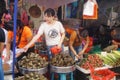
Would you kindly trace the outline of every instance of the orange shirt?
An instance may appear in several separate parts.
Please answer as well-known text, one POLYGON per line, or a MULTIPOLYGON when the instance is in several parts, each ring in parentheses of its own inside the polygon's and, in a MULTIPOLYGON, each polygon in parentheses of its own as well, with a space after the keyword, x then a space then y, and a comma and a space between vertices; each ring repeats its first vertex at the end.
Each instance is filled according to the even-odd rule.
POLYGON ((70 35, 69 41, 69 45, 70 44, 74 46, 80 46, 81 45, 81 41, 78 37, 78 35, 74 29, 67 27, 65 28, 66 32, 70 35))
POLYGON ((80 46, 81 45, 81 41, 78 37, 78 33, 77 35, 76 31, 73 31, 71 34, 69 44, 73 45, 74 46, 80 46))
MULTIPOLYGON (((22 48, 26 45, 27 45, 29 41, 28 40, 28 39, 32 39, 33 35, 31 30, 28 26, 24 26, 24 27, 21 37, 19 44, 17 47, 22 48)), ((12 31, 8 31, 8 38, 12 40, 13 40, 14 35, 12 31)), ((18 38, 20 37, 16 36, 16 44, 18 42, 18 38)), ((32 44, 32 46, 33 46, 33 45, 32 44)))

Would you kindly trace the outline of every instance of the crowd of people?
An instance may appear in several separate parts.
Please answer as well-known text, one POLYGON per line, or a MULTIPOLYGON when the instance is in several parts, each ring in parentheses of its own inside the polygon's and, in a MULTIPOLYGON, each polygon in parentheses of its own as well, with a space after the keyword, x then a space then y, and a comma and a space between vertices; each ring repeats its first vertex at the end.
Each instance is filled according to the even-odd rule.
MULTIPOLYGON (((19 49, 23 49, 23 53, 25 54, 19 53, 18 55, 16 52, 16 59, 17 57, 19 61, 24 55, 28 55, 26 54, 31 51, 34 52, 34 44, 39 38, 40 37, 44 35, 45 37, 46 45, 49 52, 48 51, 48 55, 49 59, 52 58, 53 54, 52 55, 51 49, 52 47, 57 46, 57 48, 60 48, 63 52, 64 46, 63 41, 64 43, 64 38, 67 37, 68 39, 67 43, 68 41, 69 52, 73 59, 78 59, 83 58, 83 55, 87 53, 92 49, 94 41, 93 39, 89 34, 88 30, 84 27, 81 28, 81 24, 77 29, 73 29, 69 27, 65 27, 59 20, 56 20, 56 17, 54 9, 48 8, 44 13, 44 21, 40 26, 38 31, 36 35, 33 37, 32 29, 30 29, 29 25, 24 25, 22 21, 18 18, 17 20, 16 41, 16 48, 19 49)), ((6 54, 5 61, 8 61, 10 58, 10 50, 12 50, 13 36, 14 36, 13 31, 13 23, 11 15, 9 14, 7 10, 6 10, 2 17, 1 22, 1 28, 4 29, 6 40, 5 46, 6 50, 6 54), (6 34, 5 29, 7 29, 7 33, 6 34)), ((101 50, 106 51, 111 50, 118 49, 118 45, 120 45, 120 43, 113 40, 113 36, 116 35, 116 30, 111 28, 110 33, 106 34, 103 34, 103 40, 101 42, 101 50)), ((21 16, 19 15, 18 15, 19 17, 21 16)))
MULTIPOLYGON (((94 45, 93 46, 94 41, 93 39, 89 34, 88 30, 84 27, 81 28, 81 25, 79 25, 79 28, 75 29, 73 29, 69 27, 65 27, 60 21, 55 19, 56 17, 54 9, 50 8, 48 8, 44 13, 44 21, 39 27, 39 29, 36 35, 33 38, 33 33, 31 27, 30 29, 29 25, 24 25, 20 19, 19 18, 17 19, 16 34, 16 49, 24 50, 18 53, 16 51, 16 58, 18 62, 23 56, 25 56, 29 54, 27 53, 34 52, 34 48, 35 44, 34 44, 39 38, 40 37, 44 35, 46 44, 48 51, 48 55, 49 61, 54 55, 51 50, 51 48, 55 47, 54 46, 58 47, 56 48, 61 50, 59 51, 64 51, 64 45, 63 43, 66 36, 68 39, 68 45, 67 45, 69 48, 69 53, 72 57, 74 60, 78 60, 83 58, 85 54, 89 53, 89 52, 92 48, 94 45)), ((12 51, 13 45, 12 47, 14 35, 13 30, 13 23, 12 18, 8 12, 7 10, 3 15, 2 19, 0 19, 0 36, 1 34, 0 41, 0 56, 2 56, 2 52, 5 47, 6 51, 6 55, 4 59, 4 62, 6 62, 10 60, 10 55, 11 55, 10 51, 12 51), (7 29, 7 35, 5 32, 3 29, 7 29), (5 42, 6 39, 6 44, 5 42)), ((117 50, 119 45, 120 45, 120 42, 116 42, 113 38, 114 35, 116 35, 116 30, 111 28, 110 33, 107 34, 103 34, 103 39, 101 42, 101 48, 103 51, 116 50, 117 50)))

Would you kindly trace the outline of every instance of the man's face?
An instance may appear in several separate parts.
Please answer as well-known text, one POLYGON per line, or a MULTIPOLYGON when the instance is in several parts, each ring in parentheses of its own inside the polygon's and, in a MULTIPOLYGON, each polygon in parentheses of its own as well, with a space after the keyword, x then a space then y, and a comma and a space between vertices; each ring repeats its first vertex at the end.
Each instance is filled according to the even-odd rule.
POLYGON ((47 16, 47 14, 44 15, 44 20, 49 23, 50 22, 55 18, 52 16, 47 16))
POLYGON ((117 34, 116 30, 113 30, 112 33, 112 35, 116 35, 117 34))

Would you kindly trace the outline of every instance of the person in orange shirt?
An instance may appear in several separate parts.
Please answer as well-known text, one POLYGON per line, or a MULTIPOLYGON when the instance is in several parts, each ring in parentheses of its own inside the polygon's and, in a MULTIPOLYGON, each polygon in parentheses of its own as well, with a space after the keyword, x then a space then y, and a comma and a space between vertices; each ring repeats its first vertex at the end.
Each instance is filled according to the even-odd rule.
POLYGON ((81 41, 79 36, 78 35, 77 30, 74 29, 69 27, 65 27, 66 35, 69 39, 68 44, 69 48, 69 52, 73 59, 75 59, 76 56, 79 60, 80 56, 78 54, 79 51, 82 50, 81 41))
MULTIPOLYGON (((17 20, 16 36, 16 47, 17 49, 22 48, 33 38, 33 34, 31 30, 28 26, 23 26, 21 21, 19 20, 17 20)), ((12 44, 13 40, 14 34, 12 30, 10 30, 8 31, 7 42, 6 47, 7 55, 5 59, 7 62, 10 58, 10 50, 12 50, 13 45, 12 47, 13 42, 12 44)), ((18 53, 16 51, 16 56, 18 61, 24 56, 25 56, 30 52, 34 52, 34 45, 32 45, 28 50, 26 53, 20 53, 22 52, 18 53)))
POLYGON ((78 29, 74 29, 68 28, 66 27, 65 29, 67 33, 69 36, 69 42, 68 40, 69 44, 68 42, 69 50, 71 52, 69 52, 71 56, 75 59, 75 56, 78 60, 79 59, 83 58, 83 54, 86 53, 87 53, 91 50, 91 46, 93 42, 91 40, 91 38, 90 38, 87 30, 82 28, 78 29))

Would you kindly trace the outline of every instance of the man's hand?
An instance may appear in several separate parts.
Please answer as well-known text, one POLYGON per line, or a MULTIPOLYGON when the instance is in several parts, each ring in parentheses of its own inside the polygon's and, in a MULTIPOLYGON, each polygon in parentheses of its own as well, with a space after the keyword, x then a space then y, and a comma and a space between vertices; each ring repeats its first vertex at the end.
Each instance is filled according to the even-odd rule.
POLYGON ((79 55, 75 55, 77 59, 80 59, 80 56, 79 55))
POLYGON ((25 47, 21 49, 23 49, 23 52, 27 52, 28 48, 29 47, 25 47))
POLYGON ((15 57, 17 58, 23 53, 17 53, 15 57))

